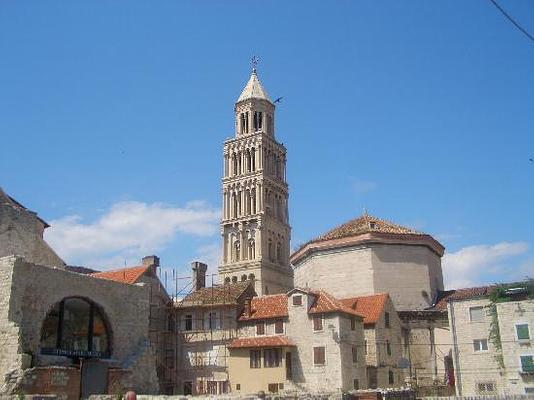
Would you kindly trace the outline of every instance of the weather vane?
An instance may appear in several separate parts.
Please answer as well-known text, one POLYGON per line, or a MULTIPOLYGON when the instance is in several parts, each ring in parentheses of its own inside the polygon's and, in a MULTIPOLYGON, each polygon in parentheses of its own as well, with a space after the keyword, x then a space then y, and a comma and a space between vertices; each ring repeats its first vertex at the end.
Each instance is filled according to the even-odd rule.
POLYGON ((258 63, 259 62, 259 58, 257 56, 253 56, 251 59, 251 63, 253 72, 256 72, 258 63))

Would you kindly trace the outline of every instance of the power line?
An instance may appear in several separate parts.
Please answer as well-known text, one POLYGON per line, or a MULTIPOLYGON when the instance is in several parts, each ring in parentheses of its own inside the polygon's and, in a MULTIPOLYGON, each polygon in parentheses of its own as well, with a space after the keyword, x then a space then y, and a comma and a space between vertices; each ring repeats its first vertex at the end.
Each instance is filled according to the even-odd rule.
POLYGON ((534 42, 534 37, 516 21, 498 4, 496 0, 488 0, 510 21, 510 22, 528 38, 532 41, 534 42))

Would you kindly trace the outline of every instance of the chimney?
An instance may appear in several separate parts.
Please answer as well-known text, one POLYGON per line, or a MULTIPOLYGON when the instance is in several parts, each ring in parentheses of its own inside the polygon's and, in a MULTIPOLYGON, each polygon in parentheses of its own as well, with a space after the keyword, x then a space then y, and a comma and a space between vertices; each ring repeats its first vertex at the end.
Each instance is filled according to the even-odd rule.
POLYGON ((146 256, 142 258, 142 265, 152 267, 152 270, 155 275, 157 273, 157 269, 160 265, 160 258, 154 255, 150 255, 152 256, 146 256))
POLYGON ((206 286, 206 278, 207 264, 197 261, 191 262, 192 272, 193 290, 196 291, 206 286))
POLYGON ((247 318, 248 317, 251 315, 251 298, 247 298, 245 299, 244 308, 244 314, 247 318))

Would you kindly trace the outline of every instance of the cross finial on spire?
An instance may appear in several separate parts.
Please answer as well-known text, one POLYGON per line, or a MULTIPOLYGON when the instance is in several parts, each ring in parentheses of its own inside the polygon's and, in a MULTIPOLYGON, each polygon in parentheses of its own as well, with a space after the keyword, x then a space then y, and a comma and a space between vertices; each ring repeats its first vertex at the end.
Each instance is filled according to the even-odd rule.
POLYGON ((256 73, 257 67, 259 61, 259 57, 258 57, 254 55, 251 59, 252 71, 254 73, 256 73))

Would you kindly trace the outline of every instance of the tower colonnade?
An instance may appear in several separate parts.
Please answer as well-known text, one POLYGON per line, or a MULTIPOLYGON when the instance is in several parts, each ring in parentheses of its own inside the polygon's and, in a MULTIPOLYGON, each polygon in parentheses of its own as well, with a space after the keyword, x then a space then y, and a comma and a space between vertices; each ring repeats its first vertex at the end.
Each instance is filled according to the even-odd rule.
POLYGON ((235 136, 225 141, 223 151, 222 202, 221 228, 223 255, 219 271, 225 283, 254 278, 257 294, 277 293, 284 292, 293 287, 293 274, 289 262, 289 252, 290 230, 288 212, 288 186, 286 180, 286 148, 275 140, 274 118, 275 108, 262 86, 254 70, 235 106, 235 136))

